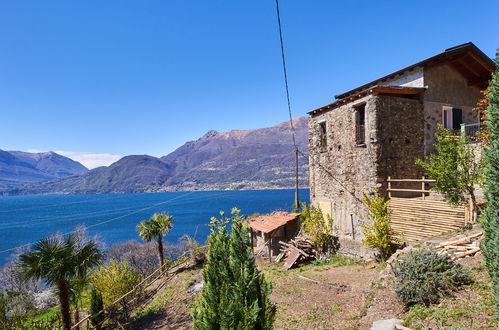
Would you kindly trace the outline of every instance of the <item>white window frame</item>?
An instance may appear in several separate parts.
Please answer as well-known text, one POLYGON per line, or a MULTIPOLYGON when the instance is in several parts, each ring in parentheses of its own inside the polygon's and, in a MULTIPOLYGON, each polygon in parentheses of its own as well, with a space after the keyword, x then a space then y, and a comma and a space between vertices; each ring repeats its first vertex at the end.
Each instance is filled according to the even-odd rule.
POLYGON ((442 111, 442 125, 447 129, 453 129, 453 107, 447 106, 443 106, 442 111))

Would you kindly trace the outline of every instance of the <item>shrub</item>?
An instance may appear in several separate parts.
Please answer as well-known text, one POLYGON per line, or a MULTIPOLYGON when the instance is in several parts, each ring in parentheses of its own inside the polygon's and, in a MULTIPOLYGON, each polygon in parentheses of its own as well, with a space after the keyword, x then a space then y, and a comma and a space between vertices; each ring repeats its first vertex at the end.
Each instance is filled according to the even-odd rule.
POLYGON ((477 160, 477 148, 472 147, 470 137, 455 138, 455 135, 449 130, 439 124, 437 133, 435 134, 436 142, 436 152, 428 156, 424 159, 418 159, 416 163, 424 168, 429 178, 436 180, 435 185, 431 189, 443 194, 446 201, 452 205, 461 205, 466 204, 468 193, 472 201, 476 211, 477 205, 475 190, 475 185, 482 182, 483 170, 483 162, 477 160))
MULTIPOLYGON (((95 315, 102 311, 103 309, 103 299, 101 293, 99 292, 94 288, 92 288, 91 293, 90 310, 89 308, 90 315, 95 315)), ((98 327, 101 322, 103 321, 104 317, 102 313, 97 316, 92 318, 91 322, 94 327, 98 327)))
POLYGON ((114 260, 110 264, 104 265, 98 268, 91 276, 91 282, 93 287, 101 293, 104 304, 107 305, 113 302, 134 288, 141 280, 140 274, 135 269, 131 268, 126 260, 121 263, 114 260))
POLYGON ((363 195, 364 202, 369 209, 368 217, 372 222, 363 225, 363 231, 365 238, 361 241, 365 246, 378 250, 378 259, 386 260, 393 251, 399 241, 394 236, 390 223, 390 215, 388 207, 390 201, 385 199, 379 195, 376 190, 372 199, 365 192, 363 195))
POLYGON ((438 302, 440 298, 451 294, 455 289, 461 285, 470 283, 472 279, 470 271, 459 264, 451 260, 450 256, 446 254, 439 254, 432 250, 417 250, 411 252, 397 261, 394 266, 393 270, 397 280, 396 285, 396 294, 399 300, 408 306, 420 303, 427 305, 438 302))
POLYGON ((305 203, 302 204, 301 221, 303 230, 310 238, 311 243, 315 246, 320 253, 329 254, 335 249, 336 245, 335 238, 333 235, 333 219, 329 216, 324 216, 320 208, 317 208, 313 206, 307 207, 305 203))
MULTIPOLYGON (((487 204, 483 221, 484 234, 484 239, 482 245, 487 268, 493 285, 496 307, 496 317, 499 318, 499 70, 496 70, 489 85, 487 96, 489 105, 486 111, 486 125, 489 136, 489 144, 485 151, 485 157, 486 161, 485 170, 485 193, 487 204)), ((499 64, 499 51, 496 60, 499 64)))
POLYGON ((211 227, 211 232, 208 238, 208 247, 207 262, 203 270, 204 287, 201 295, 196 301, 191 312, 194 329, 272 329, 276 308, 270 301, 271 284, 265 280, 264 275, 258 270, 253 257, 247 226, 243 224, 244 217, 239 216, 239 210, 233 209, 231 218, 227 219, 221 211, 221 219, 212 218, 211 227), (229 222, 232 223, 230 236, 226 227, 229 222))

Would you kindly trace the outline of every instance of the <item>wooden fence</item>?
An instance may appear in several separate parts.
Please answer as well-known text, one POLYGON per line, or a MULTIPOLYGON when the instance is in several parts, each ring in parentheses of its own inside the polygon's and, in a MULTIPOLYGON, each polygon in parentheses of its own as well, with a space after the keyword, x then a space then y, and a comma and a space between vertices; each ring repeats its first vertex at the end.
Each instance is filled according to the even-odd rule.
POLYGON ((391 227, 397 236, 407 241, 415 241, 427 239, 448 232, 454 231, 463 227, 471 218, 472 212, 469 207, 453 207, 441 200, 430 200, 426 198, 431 191, 427 188, 427 184, 435 181, 423 178, 421 179, 393 179, 388 177, 388 193, 391 201, 389 205, 389 209, 391 213, 391 227), (394 183, 399 183, 402 182, 420 183, 420 189, 397 188, 393 188, 394 183), (391 196, 393 192, 417 193, 421 194, 421 198, 404 198, 391 196))
POLYGON ((167 267, 159 268, 145 278, 131 290, 125 294, 96 314, 92 315, 88 315, 72 326, 71 329, 93 329, 98 328, 106 321, 111 321, 116 328, 123 328, 118 317, 129 313, 128 309, 133 306, 147 302, 152 297, 174 277, 178 268, 184 266, 188 263, 188 259, 186 259, 187 252, 185 252, 175 260, 172 264, 167 267), (159 280, 161 281, 155 289, 150 291, 145 294, 137 295, 138 292, 144 291, 159 280), (93 326, 91 320, 99 316, 102 315, 103 319, 96 328, 93 326))

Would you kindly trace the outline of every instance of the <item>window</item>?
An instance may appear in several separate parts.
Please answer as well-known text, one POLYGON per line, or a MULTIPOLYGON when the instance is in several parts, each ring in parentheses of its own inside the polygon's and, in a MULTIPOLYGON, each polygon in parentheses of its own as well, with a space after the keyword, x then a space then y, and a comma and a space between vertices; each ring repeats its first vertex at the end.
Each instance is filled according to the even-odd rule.
POLYGON ((355 108, 355 117, 356 125, 355 129, 356 135, 356 144, 360 146, 366 145, 365 144, 365 137, 366 133, 365 124, 366 120, 365 113, 365 104, 362 105, 355 108))
POLYGON ((454 130, 459 130, 461 129, 462 119, 462 109, 449 107, 443 107, 442 120, 444 128, 454 130))
POLYGON ((319 128, 320 146, 320 151, 322 152, 326 152, 327 150, 327 129, 326 122, 324 121, 319 123, 319 128))

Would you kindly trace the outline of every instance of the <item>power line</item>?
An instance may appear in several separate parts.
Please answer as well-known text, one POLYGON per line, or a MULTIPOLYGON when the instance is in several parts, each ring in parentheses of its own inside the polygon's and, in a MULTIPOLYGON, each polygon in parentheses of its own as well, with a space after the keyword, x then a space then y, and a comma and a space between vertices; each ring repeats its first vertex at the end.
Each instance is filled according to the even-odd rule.
POLYGON ((298 175, 299 175, 298 162, 298 155, 299 151, 296 143, 295 130, 293 122, 291 107, 289 88, 286 63, 285 58, 284 45, 282 32, 282 28, 280 16, 279 2, 276 0, 276 9, 277 17, 279 32, 280 43, 282 63, 284 75, 285 86, 287 102, 289 116, 290 120, 290 124, 292 131, 292 135, 293 143, 295 150, 295 185, 296 183, 295 192, 295 207, 299 208, 299 200, 298 191, 299 187, 298 184, 299 180, 298 175))
MULTIPOLYGON (((112 222, 131 215, 156 207, 160 205, 163 205, 174 200, 178 199, 183 197, 194 193, 194 191, 192 191, 177 197, 167 200, 138 210, 130 213, 109 219, 93 225, 87 226, 87 230, 89 228, 93 228, 104 224, 112 222)), ((16 250, 23 247, 29 246, 33 244, 33 242, 29 243, 27 243, 19 246, 3 250, 0 251, 0 254, 3 253, 16 250)), ((77 230, 72 230, 74 231, 66 232, 65 234, 75 233, 76 231, 77 230)))
MULTIPOLYGON (((131 215, 139 213, 168 203, 179 199, 192 194, 196 193, 196 191, 191 191, 182 195, 145 207, 135 211, 100 222, 92 225, 86 226, 87 229, 99 226, 108 223, 127 217, 131 215)), ((228 192, 221 192, 215 195, 185 200, 183 202, 201 201, 203 200, 210 199, 214 197, 228 194, 228 192)), ((16 250, 20 248, 32 245, 34 242, 23 244, 18 246, 0 251, 0 254, 3 253, 16 250)), ((72 230, 63 234, 68 234, 77 232, 77 230, 72 230)), ((78 218, 74 220, 79 220, 78 218)))
POLYGON ((9 210, 0 210, 0 213, 13 212, 17 211, 21 211, 33 209, 43 208, 55 206, 59 206, 75 204, 90 202, 100 201, 109 199, 113 199, 117 197, 115 196, 110 196, 112 197, 103 198, 99 198, 92 200, 87 200, 79 201, 64 203, 49 204, 36 206, 31 207, 21 208, 9 210))

